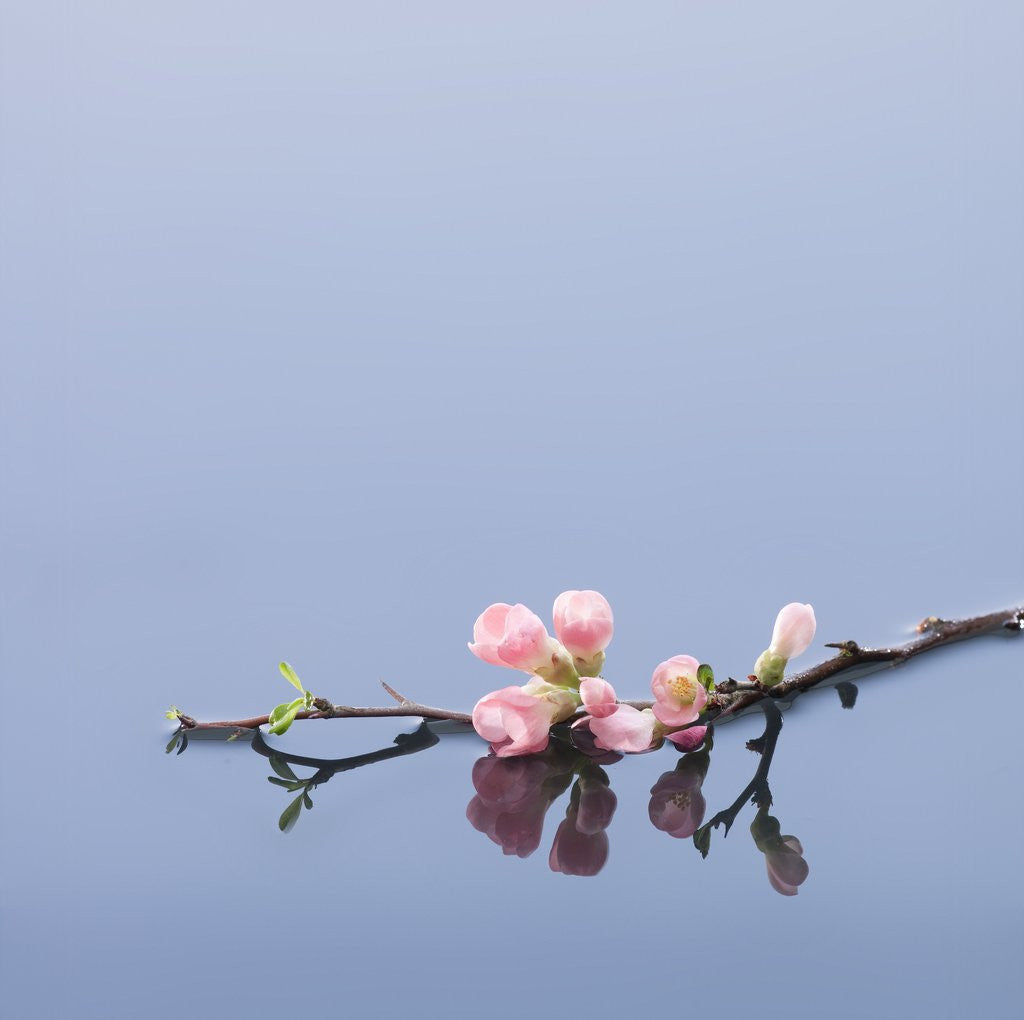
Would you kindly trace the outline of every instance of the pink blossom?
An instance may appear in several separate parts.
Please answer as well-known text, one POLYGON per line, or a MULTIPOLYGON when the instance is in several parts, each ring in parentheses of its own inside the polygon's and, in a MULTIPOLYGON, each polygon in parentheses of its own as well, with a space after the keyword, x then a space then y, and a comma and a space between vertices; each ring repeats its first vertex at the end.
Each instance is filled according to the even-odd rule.
POLYGON ((510 605, 499 603, 490 606, 478 617, 474 625, 474 641, 468 645, 471 652, 489 663, 534 673, 564 685, 575 685, 578 678, 569 653, 560 643, 549 635, 539 617, 522 604, 510 605))
POLYGON ((685 756, 673 771, 664 773, 651 789, 651 799, 649 805, 649 818, 656 828, 675 838, 690 838, 701 825, 707 807, 701 789, 707 770, 708 759, 706 755, 685 756))
POLYGON ((653 711, 659 722, 668 727, 680 727, 695 721, 707 702, 707 692, 697 678, 699 662, 690 655, 677 655, 659 664, 652 677, 651 686, 655 699, 653 711))
POLYGON ((582 680, 579 688, 582 699, 583 708, 594 718, 604 718, 614 713, 617 707, 617 701, 615 691, 611 684, 600 678, 588 678, 582 680))
POLYGON ((576 694, 536 678, 522 687, 510 686, 486 695, 477 702, 472 715, 474 727, 479 735, 490 742, 493 752, 501 758, 538 752, 547 747, 550 726, 571 716, 580 703, 576 694))
POLYGON ((639 753, 650 750, 655 741, 655 728, 658 722, 650 709, 640 710, 628 705, 620 704, 612 714, 604 717, 590 717, 589 724, 597 747, 607 750, 628 753, 639 753))
POLYGON ((798 656, 804 652, 812 642, 817 627, 813 607, 809 604, 802 604, 793 602, 783 607, 778 614, 774 625, 770 648, 773 653, 787 660, 798 656))
POLYGON ((573 590, 561 593, 554 602, 553 618, 556 634, 563 645, 574 657, 576 666, 582 675, 595 676, 599 673, 604 661, 604 650, 610 642, 613 634, 613 614, 609 604, 602 594, 592 590, 577 591, 573 590))

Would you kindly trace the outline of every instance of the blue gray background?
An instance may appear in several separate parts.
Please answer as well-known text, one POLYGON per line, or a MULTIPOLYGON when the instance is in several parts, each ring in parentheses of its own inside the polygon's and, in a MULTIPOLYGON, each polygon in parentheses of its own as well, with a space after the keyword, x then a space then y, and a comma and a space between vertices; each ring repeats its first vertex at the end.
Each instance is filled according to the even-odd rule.
MULTIPOLYGON (((706 861, 646 822, 647 790, 675 755, 629 759, 610 771, 619 800, 608 867, 593 880, 551 874, 545 857, 560 805, 534 858, 507 859, 465 820, 476 737, 334 779, 288 836, 275 829, 286 796, 266 783, 267 763, 236 743, 164 757, 169 702, 206 719, 263 711, 288 694, 275 663, 288 657, 312 689, 342 702, 377 703, 380 678, 421 699, 463 708, 509 679, 465 651, 474 617, 489 601, 525 601, 543 614, 563 588, 600 588, 617 611, 607 673, 624 695, 642 696, 657 661, 687 651, 736 676, 748 671, 784 601, 813 601, 823 640, 899 641, 924 614, 966 615, 1023 597, 1024 11, 1019 3, 235 3, 35 3, 0 5, 0 329, 0 649, 4 688, 0 949, 4 1017, 531 1015, 619 1016, 659 1009, 795 1017, 1015 1015, 1024 991, 1017 691, 1024 649, 1006 640, 970 644, 865 683, 853 713, 822 691, 790 712, 772 776, 778 817, 804 843, 811 875, 794 900, 773 893, 743 819, 706 861)), ((339 756, 388 744, 398 727, 377 721, 296 726, 279 744, 299 753, 339 756)), ((706 787, 711 811, 732 801, 756 763, 741 745, 759 729, 750 719, 722 729, 706 787)))

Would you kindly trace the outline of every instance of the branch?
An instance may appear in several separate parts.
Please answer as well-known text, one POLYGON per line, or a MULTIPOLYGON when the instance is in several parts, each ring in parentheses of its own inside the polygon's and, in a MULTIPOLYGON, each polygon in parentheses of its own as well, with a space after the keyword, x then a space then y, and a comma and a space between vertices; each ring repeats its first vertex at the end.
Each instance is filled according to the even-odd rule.
MULTIPOLYGON (((792 675, 773 687, 767 688, 755 681, 722 681, 709 701, 709 711, 698 721, 701 725, 722 720, 768 698, 776 699, 798 694, 834 677, 856 670, 861 674, 902 663, 933 648, 1001 631, 1017 633, 1024 631, 1024 605, 988 614, 951 622, 930 616, 917 627, 918 637, 904 644, 882 648, 865 648, 853 641, 834 643, 825 646, 839 649, 839 654, 806 670, 792 675)), ((399 704, 383 707, 360 707, 338 706, 322 698, 314 699, 314 710, 298 712, 295 719, 359 718, 378 717, 414 717, 470 724, 472 720, 470 713, 424 705, 406 698, 384 684, 385 689, 399 704)), ((239 720, 202 722, 181 713, 178 721, 183 730, 221 728, 254 729, 269 722, 267 714, 239 720)), ((624 701, 638 708, 652 707, 651 701, 624 701)))

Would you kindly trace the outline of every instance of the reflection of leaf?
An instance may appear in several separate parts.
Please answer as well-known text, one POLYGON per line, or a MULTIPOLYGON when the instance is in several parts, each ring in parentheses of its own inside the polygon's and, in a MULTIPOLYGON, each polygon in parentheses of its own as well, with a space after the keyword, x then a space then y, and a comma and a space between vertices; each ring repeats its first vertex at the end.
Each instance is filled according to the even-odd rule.
POLYGON ((284 678, 298 690, 304 693, 304 688, 293 668, 289 663, 282 661, 279 665, 279 669, 284 678))
POLYGON ((711 829, 710 825, 705 825, 700 828, 694 833, 693 838, 694 844, 701 854, 703 858, 707 857, 710 848, 711 840, 711 829))
POLYGON ((288 764, 279 755, 271 755, 269 759, 269 763, 276 774, 282 778, 291 781, 296 781, 298 778, 288 764))
POLYGON ((307 809, 311 810, 313 807, 313 803, 308 793, 309 792, 303 792, 303 801, 307 809))
POLYGON ((277 777, 267 777, 269 782, 275 785, 292 792, 306 788, 306 782, 301 780, 289 781, 281 779, 277 777))
POLYGON ((289 804, 281 815, 278 822, 279 828, 282 832, 289 832, 294 826, 301 812, 304 794, 301 794, 289 804))

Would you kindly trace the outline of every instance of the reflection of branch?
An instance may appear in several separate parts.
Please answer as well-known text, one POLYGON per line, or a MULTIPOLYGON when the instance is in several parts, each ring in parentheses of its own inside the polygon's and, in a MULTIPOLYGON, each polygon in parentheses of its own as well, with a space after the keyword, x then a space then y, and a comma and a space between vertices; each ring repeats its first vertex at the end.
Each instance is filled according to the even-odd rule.
MULTIPOLYGON (((1014 632, 1024 631, 1024 605, 958 621, 947 621, 930 616, 917 627, 919 637, 902 645, 879 648, 865 648, 850 640, 825 646, 839 649, 838 655, 806 670, 792 675, 773 687, 766 688, 756 682, 728 680, 720 683, 709 701, 709 711, 701 724, 726 717, 765 700, 800 693, 826 680, 855 669, 864 673, 892 664, 899 664, 933 648, 1003 630, 1014 632)), ((326 699, 314 699, 314 710, 297 713, 296 719, 380 717, 403 716, 471 723, 471 715, 464 712, 423 705, 403 697, 385 684, 385 689, 398 701, 398 705, 382 707, 355 707, 334 705, 326 699)), ((227 728, 254 729, 269 722, 267 714, 240 720, 203 723, 181 713, 179 719, 182 729, 227 728)), ((627 701, 637 708, 651 707, 651 701, 627 701)))
POLYGON ((286 753, 269 746, 259 730, 255 731, 251 744, 254 751, 270 759, 285 762, 289 764, 316 768, 317 772, 310 780, 317 784, 325 782, 337 773, 349 771, 367 765, 421 751, 437 744, 441 738, 424 722, 412 733, 399 734, 394 740, 394 745, 371 752, 339 759, 323 759, 286 753))
POLYGON ((726 836, 742 808, 751 800, 760 807, 766 808, 771 805, 772 799, 767 779, 783 721, 781 712, 776 704, 770 700, 764 700, 760 706, 766 717, 766 725, 763 735, 748 743, 748 747, 759 752, 762 757, 751 780, 729 808, 719 812, 694 833, 693 840, 702 855, 706 858, 710 844, 710 830, 723 824, 726 836))
POLYGON ((756 682, 740 683, 727 681, 719 686, 715 700, 721 711, 716 718, 730 715, 770 697, 779 698, 802 692, 826 680, 855 669, 861 675, 889 665, 897 665, 936 647, 1004 630, 1013 633, 1024 631, 1024 607, 1019 607, 956 621, 942 620, 936 617, 928 617, 915 628, 920 636, 902 645, 879 648, 864 648, 852 640, 825 645, 840 650, 835 657, 785 679, 774 687, 766 688, 756 682))

